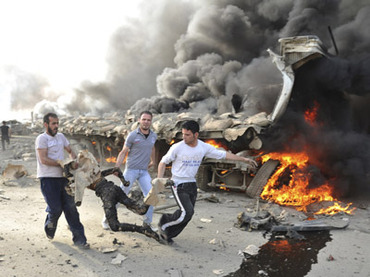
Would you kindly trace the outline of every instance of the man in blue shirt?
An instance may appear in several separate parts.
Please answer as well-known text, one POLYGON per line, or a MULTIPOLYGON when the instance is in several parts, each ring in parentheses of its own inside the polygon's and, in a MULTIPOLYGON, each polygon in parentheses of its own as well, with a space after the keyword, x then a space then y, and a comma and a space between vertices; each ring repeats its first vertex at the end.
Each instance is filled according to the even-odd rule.
MULTIPOLYGON (((152 186, 151 183, 151 177, 148 171, 148 168, 153 165, 154 157, 154 145, 157 139, 157 135, 150 129, 152 121, 152 113, 149 111, 144 111, 140 113, 139 122, 139 127, 135 130, 129 133, 122 149, 117 158, 116 167, 120 167, 121 163, 125 163, 125 169, 123 174, 126 181, 131 182, 128 187, 121 185, 121 188, 127 195, 135 182, 137 180, 143 193, 144 197, 148 194, 152 186)), ((153 213, 153 206, 150 207, 144 217, 143 226, 150 228, 154 231, 158 230, 151 225, 153 213)), ((105 218, 103 218, 102 225, 104 229, 108 229, 109 227, 105 218)))

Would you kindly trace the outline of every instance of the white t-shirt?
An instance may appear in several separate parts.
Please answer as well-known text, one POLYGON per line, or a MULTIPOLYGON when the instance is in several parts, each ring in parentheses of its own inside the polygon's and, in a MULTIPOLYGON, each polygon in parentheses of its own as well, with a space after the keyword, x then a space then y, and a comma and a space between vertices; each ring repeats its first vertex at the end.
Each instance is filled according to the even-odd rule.
POLYGON ((197 146, 193 147, 189 146, 183 141, 181 141, 171 146, 171 147, 167 153, 161 160, 162 163, 168 164, 172 162, 172 169, 171 167, 172 179, 176 185, 181 183, 188 182, 194 182, 196 181, 195 177, 199 167, 204 157, 212 158, 217 159, 224 159, 226 156, 226 151, 216 149, 215 147, 204 142, 200 140, 198 140, 197 146))
POLYGON ((47 155, 50 159, 57 160, 64 160, 64 147, 70 145, 68 141, 62 133, 57 133, 54 137, 49 135, 45 132, 41 134, 36 138, 35 145, 37 161, 37 178, 46 177, 63 177, 63 169, 59 166, 50 166, 42 164, 39 157, 37 149, 47 149, 48 151, 47 155))

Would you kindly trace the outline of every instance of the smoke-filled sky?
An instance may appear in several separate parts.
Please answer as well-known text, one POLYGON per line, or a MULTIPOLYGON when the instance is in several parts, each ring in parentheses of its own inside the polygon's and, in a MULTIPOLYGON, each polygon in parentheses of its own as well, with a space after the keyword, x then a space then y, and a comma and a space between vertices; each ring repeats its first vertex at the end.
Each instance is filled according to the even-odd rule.
POLYGON ((156 112, 167 112, 187 108, 214 113, 228 112, 231 108, 230 99, 236 94, 240 99, 242 108, 252 114, 259 111, 270 111, 279 89, 273 87, 281 82, 281 76, 269 59, 266 49, 270 48, 277 51, 278 37, 313 34, 320 37, 331 53, 335 53, 332 45, 327 27, 331 26, 342 57, 360 56, 368 52, 370 42, 367 30, 370 7, 369 0, 327 0, 323 1, 263 0, 242 1, 234 0, 181 0, 125 1, 65 1, 58 3, 44 0, 30 1, 18 0, 2 5, 0 17, 2 42, 0 46, 0 90, 2 110, 43 112, 52 109, 60 113, 100 114, 113 111, 138 110, 146 107, 156 112), (261 90, 268 85, 271 89, 261 90))
POLYGON ((238 110, 249 116, 262 111, 271 113, 282 82, 281 74, 272 63, 266 50, 279 51, 278 39, 283 37, 314 34, 320 38, 330 54, 336 54, 328 29, 330 25, 340 55, 310 62, 297 72, 290 109, 265 139, 265 151, 289 150, 310 152, 310 160, 318 166, 315 171, 323 180, 338 178, 344 191, 353 186, 370 191, 370 119, 370 4, 369 0, 214 0, 86 1, 63 1, 58 4, 48 0, 20 1, 14 0, 2 5, 0 11, 0 74, 1 117, 8 117, 8 110, 17 111, 28 110, 40 114, 53 110, 60 114, 100 114, 117 111, 124 112, 129 109, 134 113, 148 108, 155 113, 174 112, 189 110, 201 113, 221 114, 238 110), (314 130, 303 122, 303 110, 312 108, 319 103, 319 127, 314 130), (127 17, 132 10, 126 3, 138 4, 133 17, 127 17))

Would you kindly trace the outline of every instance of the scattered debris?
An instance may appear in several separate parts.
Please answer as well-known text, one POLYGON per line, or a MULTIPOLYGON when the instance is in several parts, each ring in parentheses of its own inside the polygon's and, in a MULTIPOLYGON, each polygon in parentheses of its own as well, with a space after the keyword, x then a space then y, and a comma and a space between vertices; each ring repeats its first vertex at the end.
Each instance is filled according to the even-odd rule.
POLYGON ((118 250, 118 248, 101 248, 98 250, 102 253, 107 254, 105 253, 110 253, 114 252, 118 250))
POLYGON ((2 195, 0 195, 0 198, 6 200, 10 200, 10 198, 2 195))
POLYGON ((250 245, 249 245, 242 251, 241 251, 244 257, 247 259, 258 254, 259 251, 259 247, 256 246, 252 244, 250 245))
POLYGON ((23 165, 17 165, 11 164, 9 163, 4 170, 2 174, 4 178, 9 179, 18 179, 24 176, 28 175, 27 171, 23 165))
POLYGON ((213 221, 211 219, 201 218, 200 221, 204 223, 209 223, 213 221))
POLYGON ((215 238, 211 240, 210 239, 209 243, 214 245, 218 244, 223 248, 225 248, 225 244, 224 244, 223 240, 219 239, 219 240, 215 238))
POLYGON ((217 275, 220 275, 224 273, 222 269, 214 269, 212 272, 217 275))
POLYGON ((119 253, 118 254, 113 260, 112 258, 111 264, 116 265, 121 265, 122 262, 127 259, 127 257, 119 253))
POLYGON ((333 256, 331 255, 330 254, 327 258, 327 261, 334 261, 335 260, 333 256))
POLYGON ((261 211, 263 212, 259 212, 251 214, 246 212, 242 212, 238 214, 237 219, 236 227, 246 230, 250 231, 255 230, 259 230, 263 229, 266 230, 270 229, 272 225, 277 223, 275 219, 270 213, 266 211, 261 211))
POLYGON ((303 221, 298 223, 273 226, 271 229, 271 233, 278 232, 285 232, 293 230, 294 231, 319 231, 337 229, 343 229, 349 226, 349 220, 339 220, 321 219, 317 219, 315 220, 311 220, 303 221))
POLYGON ((258 273, 259 275, 268 276, 268 273, 267 272, 263 270, 259 270, 258 273))
POLYGON ((111 242, 115 245, 124 245, 124 243, 122 242, 120 242, 116 239, 118 238, 114 238, 113 242, 111 242))
POLYGON ((205 200, 210 201, 208 202, 218 203, 220 202, 219 198, 218 198, 213 194, 208 197, 205 197, 205 200))
POLYGON ((215 238, 211 240, 208 242, 211 244, 216 244, 217 243, 217 239, 215 238))

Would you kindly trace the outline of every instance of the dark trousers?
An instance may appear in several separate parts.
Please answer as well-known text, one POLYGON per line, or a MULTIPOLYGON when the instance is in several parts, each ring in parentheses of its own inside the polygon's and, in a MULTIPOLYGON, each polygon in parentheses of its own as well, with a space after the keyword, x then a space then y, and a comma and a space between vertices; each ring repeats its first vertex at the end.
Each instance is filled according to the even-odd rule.
POLYGON ((159 225, 162 231, 166 233, 168 240, 179 235, 190 221, 194 213, 194 209, 197 196, 197 187, 195 182, 190 183, 186 183, 180 184, 176 187, 172 186, 171 188, 175 199, 179 207, 173 214, 163 214, 159 222, 159 225))
POLYGON ((67 178, 40 178, 41 188, 42 193, 47 204, 46 212, 48 213, 45 222, 45 230, 48 236, 53 237, 55 233, 57 226, 58 220, 63 211, 65 216, 65 217, 72 233, 73 241, 76 244, 86 244, 86 238, 84 232, 84 228, 80 221, 79 216, 74 200, 73 196, 69 195, 66 190, 68 182, 67 178))
POLYGON ((2 149, 5 150, 6 150, 5 147, 5 142, 7 142, 8 146, 10 144, 9 137, 7 136, 2 136, 1 140, 2 142, 2 149))

